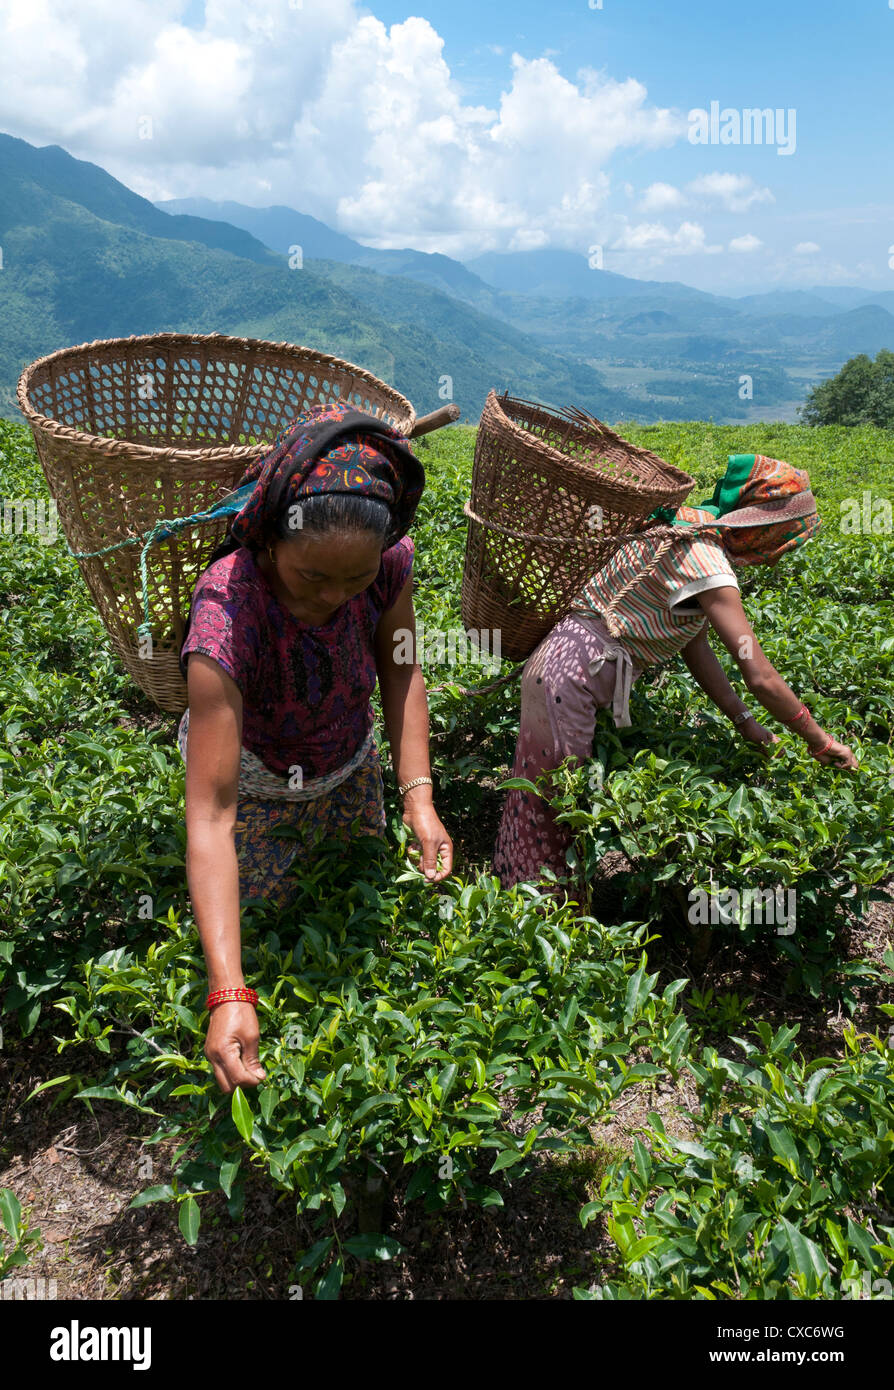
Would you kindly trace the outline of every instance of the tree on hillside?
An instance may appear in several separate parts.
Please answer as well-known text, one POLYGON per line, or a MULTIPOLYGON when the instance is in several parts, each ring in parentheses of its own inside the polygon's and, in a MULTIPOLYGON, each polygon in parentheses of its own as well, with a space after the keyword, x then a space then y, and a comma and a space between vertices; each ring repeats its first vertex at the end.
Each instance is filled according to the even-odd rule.
POLYGON ((855 425, 870 424, 883 428, 894 428, 894 352, 882 348, 874 362, 864 353, 849 360, 834 377, 812 389, 799 413, 805 423, 812 426, 832 424, 855 425))

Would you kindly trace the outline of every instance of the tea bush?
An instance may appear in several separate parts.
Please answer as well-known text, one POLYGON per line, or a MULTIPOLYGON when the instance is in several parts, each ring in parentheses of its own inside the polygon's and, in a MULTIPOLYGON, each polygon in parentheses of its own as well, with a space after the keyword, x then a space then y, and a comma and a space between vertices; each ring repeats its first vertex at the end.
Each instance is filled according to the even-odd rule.
POLYGON ((369 1180, 410 1174, 405 1196, 439 1207, 457 1192, 486 1205, 503 1204, 499 1189, 480 1180, 524 1172, 528 1157, 588 1143, 589 1130, 624 1089, 679 1063, 689 1032, 672 1002, 686 982, 680 979, 657 994, 642 951, 645 930, 628 924, 611 928, 557 906, 532 889, 508 894, 489 876, 466 886, 450 881, 437 896, 418 872, 404 870, 391 854, 360 842, 347 855, 334 844, 303 872, 297 910, 276 930, 258 922, 243 942, 246 978, 259 992, 262 1029, 261 1061, 268 1074, 256 1093, 222 1098, 202 1058, 204 971, 192 931, 171 912, 163 939, 139 957, 123 946, 87 964, 84 983, 58 1004, 74 1021, 74 1038, 111 1051, 116 1032, 133 1034, 101 1085, 79 1089, 81 1099, 118 1099, 164 1117, 153 1138, 178 1136, 184 1160, 174 1185, 150 1189, 141 1199, 178 1201, 181 1229, 192 1243, 199 1231, 201 1193, 222 1188, 235 1215, 241 1209, 244 1159, 266 1169, 276 1186, 293 1195, 300 1211, 319 1211, 320 1237, 304 1268, 330 1261, 316 1281, 316 1295, 330 1297, 338 1287, 344 1254, 372 1250, 370 1240, 343 1239, 336 1223, 349 1197, 362 1195, 369 1180), (629 1054, 642 1050, 655 1060, 629 1063, 629 1054))
MULTIPOLYGON (((494 679, 474 663, 427 667, 438 809, 465 852, 455 875, 435 892, 406 860, 406 834, 392 803, 388 847, 328 848, 302 867, 295 911, 244 910, 245 976, 259 991, 265 1083, 251 1093, 220 1096, 202 1055, 204 970, 184 883, 183 774, 171 719, 152 710, 119 667, 65 541, 0 534, 0 984, 7 1050, 28 1033, 60 1031, 60 1069, 34 1090, 34 1106, 71 1096, 115 1100, 144 1112, 154 1140, 175 1139, 172 1179, 136 1195, 134 1203, 171 1202, 186 1241, 200 1239, 203 1203, 220 1191, 238 1220, 248 1172, 259 1170, 317 1229, 298 1259, 298 1279, 321 1298, 335 1298, 355 1259, 398 1255, 382 1202, 391 1191, 434 1212, 455 1200, 510 1206, 514 1182, 552 1154, 591 1145, 622 1092, 672 1079, 698 1082, 701 1108, 678 1115, 697 1137, 680 1140, 669 1117, 653 1112, 628 1156, 611 1164, 583 1220, 607 1222, 618 1252, 618 1272, 587 1297, 838 1297, 856 1269, 891 1272, 891 1051, 879 1032, 889 980, 877 958, 846 948, 842 924, 859 931, 892 874, 892 540, 887 534, 845 535, 837 525, 841 502, 886 489, 892 439, 882 431, 690 424, 624 430, 697 477, 701 498, 731 452, 761 450, 809 469, 827 525, 817 540, 772 572, 744 575, 743 600, 765 651, 822 722, 856 747, 862 766, 854 777, 816 766, 791 737, 766 761, 737 738, 679 665, 666 667, 633 688, 633 728, 618 731, 601 715, 591 766, 560 777, 555 804, 574 834, 568 874, 586 879, 587 896, 502 888, 489 872, 491 834, 519 723, 517 681, 468 699, 460 689, 494 679), (717 938, 753 949, 771 940, 788 992, 864 1010, 872 1027, 847 1031, 841 1057, 796 1056, 792 1032, 754 1020, 759 1041, 703 1036, 752 1025, 751 997, 662 976, 651 952, 656 936, 685 939, 691 891, 777 886, 796 891, 797 931, 781 936, 746 921, 717 925, 717 938), (92 1046, 96 1067, 66 1073, 64 1053, 75 1042, 92 1046), (623 858, 612 908, 601 872, 610 849, 623 858)), ((460 628, 459 588, 474 430, 455 428, 418 443, 430 479, 414 529, 417 616, 429 630, 460 628)), ((0 492, 8 498, 47 496, 27 430, 0 421, 0 492)))
MULTIPOLYGON (((748 943, 766 935, 793 963, 788 985, 816 995, 840 987, 851 1010, 861 975, 873 981, 877 974, 864 964, 839 960, 834 951, 844 908, 862 916, 871 902, 888 895, 877 887, 890 874, 894 848, 894 785, 890 782, 888 750, 856 745, 864 762, 856 776, 821 768, 801 749, 780 749, 766 761, 740 744, 729 748, 723 760, 712 763, 694 753, 692 736, 674 733, 627 757, 615 732, 605 732, 592 766, 567 773, 565 791, 551 800, 561 820, 574 831, 576 844, 569 858, 598 897, 600 868, 608 851, 621 851, 630 866, 624 882, 629 910, 679 931, 689 923, 707 922, 705 909, 711 899, 746 905, 755 889, 778 892, 778 904, 766 901, 766 911, 738 912, 734 925, 748 943)), ((710 728, 702 735, 721 746, 730 739, 726 731, 710 728)), ((725 925, 720 911, 707 924, 725 925)))
MULTIPOLYGON (((153 716, 160 729, 145 732, 134 724, 134 712, 149 711, 112 654, 101 623, 61 536, 54 543, 30 534, 16 535, 5 524, 0 543, 0 793, 0 910, 3 922, 0 959, 0 983, 5 983, 4 1009, 27 1035, 73 966, 120 939, 146 938, 153 916, 182 894, 185 835, 182 812, 182 767, 170 735, 171 721, 153 716)), ((0 426, 3 470, 0 480, 0 517, 4 498, 47 497, 27 431, 4 421, 0 426)))
POLYGON ((700 1083, 701 1109, 688 1114, 698 1141, 668 1135, 660 1115, 649 1114, 649 1127, 634 1142, 632 1156, 610 1166, 600 1185, 600 1195, 580 1212, 584 1225, 604 1211, 627 1278, 590 1290, 576 1289, 576 1297, 629 1298, 833 1299, 851 1296, 848 1288, 867 1271, 872 1281, 894 1266, 894 1129, 891 1078, 894 1051, 877 1035, 845 1031, 845 1058, 817 1058, 807 1063, 793 1052, 797 1027, 776 1030, 761 1022, 755 1031, 761 1045, 734 1037, 746 1060, 734 1061, 707 1047, 689 1066, 700 1083))

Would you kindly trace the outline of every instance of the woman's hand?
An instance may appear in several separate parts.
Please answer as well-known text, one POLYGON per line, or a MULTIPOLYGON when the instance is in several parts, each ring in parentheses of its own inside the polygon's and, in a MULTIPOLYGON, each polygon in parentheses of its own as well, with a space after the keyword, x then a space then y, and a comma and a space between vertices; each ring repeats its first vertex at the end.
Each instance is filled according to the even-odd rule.
POLYGON ((403 821, 413 832, 416 838, 412 848, 421 849, 421 867, 427 878, 434 882, 440 882, 452 872, 453 860, 453 843, 431 802, 419 804, 404 804, 403 821), (438 871, 437 864, 440 856, 442 868, 438 871))
MULTIPOLYGON (((792 708, 803 709, 794 693, 765 656, 746 617, 738 590, 723 585, 697 595, 698 603, 707 614, 709 622, 739 666, 748 689, 772 716, 791 726, 798 717, 792 708)), ((696 679, 716 703, 720 704, 720 696, 732 695, 732 688, 701 634, 683 650, 684 658, 696 679)), ((817 752, 830 738, 808 714, 807 720, 791 730, 807 740, 809 748, 821 763, 851 769, 859 767, 857 759, 847 746, 833 740, 821 754, 817 752)), ((770 743, 778 741, 752 719, 741 725, 741 732, 749 741, 770 743)))
POLYGON ((403 635, 416 633, 412 596, 412 578, 408 578, 398 598, 383 615, 376 629, 376 662, 386 734, 390 742, 393 768, 399 785, 424 780, 407 791, 404 798, 403 821, 415 835, 414 849, 421 850, 421 869, 432 883, 440 882, 453 871, 453 843, 433 806, 430 779, 429 728, 426 688, 421 668, 416 660, 410 665, 404 652, 403 635), (442 867, 437 867, 439 855, 442 867))
POLYGON ((763 726, 753 716, 737 727, 741 736, 751 743, 767 748, 780 741, 777 735, 772 731, 763 726))
POLYGON ((266 1074, 258 1059, 259 1029, 256 1011, 251 1004, 233 1001, 218 1004, 212 1009, 204 1051, 206 1058, 211 1062, 216 1081, 223 1092, 229 1094, 237 1087, 257 1086, 266 1074))
MULTIPOLYGON (((859 765, 857 758, 848 746, 833 740, 829 746, 821 753, 815 753, 808 743, 808 747, 817 760, 824 765, 830 765, 848 769, 856 769, 859 765)), ((828 734, 823 739, 824 744, 827 740, 828 734)))

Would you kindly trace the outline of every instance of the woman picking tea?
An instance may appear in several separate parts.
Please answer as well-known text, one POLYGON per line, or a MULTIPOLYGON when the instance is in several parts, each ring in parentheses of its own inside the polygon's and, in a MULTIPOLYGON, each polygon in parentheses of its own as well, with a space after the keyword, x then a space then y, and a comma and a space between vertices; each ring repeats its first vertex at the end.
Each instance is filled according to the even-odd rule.
MULTIPOLYGON (((736 661, 748 692, 766 712, 806 742, 810 754, 820 762, 848 769, 858 766, 853 752, 821 727, 763 653, 743 608, 735 570, 750 565, 771 565, 813 537, 821 525, 807 473, 763 455, 733 455, 709 502, 658 515, 661 522, 624 541, 608 563, 587 582, 568 615, 544 638, 526 664, 522 683, 521 724, 511 776, 535 780, 570 757, 576 764, 590 758, 597 711, 611 707, 616 727, 630 726, 628 703, 631 685, 649 667, 680 654, 695 680, 746 741, 763 747, 778 741, 734 690, 708 641, 711 628, 736 661)), ((519 788, 507 794, 495 846, 494 867, 504 886, 538 878, 543 867, 562 873, 571 837, 545 799, 519 788)))
POLYGON ((426 689, 419 665, 400 662, 396 632, 415 629, 412 599, 413 542, 406 536, 424 487, 424 471, 402 435, 379 420, 338 403, 314 408, 294 422, 250 468, 239 484, 255 486, 196 585, 181 657, 190 700, 178 736, 186 767, 187 875, 208 969, 211 1017, 205 1050, 222 1090, 259 1083, 264 1074, 258 1059, 257 997, 243 986, 240 938, 240 900, 259 898, 282 908, 296 891, 290 868, 323 839, 385 833, 383 785, 370 701, 377 680, 405 821, 421 849, 423 872, 435 883, 452 871, 452 842, 433 805, 426 689))

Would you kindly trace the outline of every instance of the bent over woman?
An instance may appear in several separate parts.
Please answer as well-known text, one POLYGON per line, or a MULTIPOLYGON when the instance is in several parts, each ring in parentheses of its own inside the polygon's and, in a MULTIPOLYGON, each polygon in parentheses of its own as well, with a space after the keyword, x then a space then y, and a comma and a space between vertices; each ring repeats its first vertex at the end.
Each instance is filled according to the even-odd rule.
MULTIPOLYGON (((760 723, 730 684, 707 638, 711 627, 736 661, 748 690, 765 711, 798 734, 818 761, 852 768, 858 764, 851 750, 822 730, 763 653, 743 609, 735 568, 757 564, 775 565, 784 554, 808 541, 821 526, 807 473, 762 455, 733 455, 710 501, 658 516, 671 524, 651 527, 623 542, 603 569, 589 580, 567 616, 544 638, 526 664, 522 684, 521 724, 511 776, 533 780, 570 758, 577 765, 591 756, 597 710, 610 707, 616 727, 630 726, 629 689, 647 667, 680 654, 696 681, 747 741, 764 746, 779 739, 760 723)), ((507 794, 496 844, 493 867, 504 886, 538 878, 543 867, 562 873, 571 837, 544 799, 518 788, 507 794)))
POLYGON ((422 849, 422 865, 429 879, 440 882, 452 869, 452 843, 433 806, 426 693, 420 666, 396 661, 398 629, 415 630, 411 590, 413 543, 406 534, 424 487, 424 472, 402 435, 375 418, 340 403, 314 407, 290 426, 244 475, 239 487, 255 486, 196 585, 181 655, 190 704, 180 724, 179 745, 186 762, 187 876, 213 994, 223 990, 223 1002, 213 1003, 205 1050, 222 1090, 259 1083, 264 1074, 258 1061, 258 1024, 241 970, 240 900, 259 898, 283 908, 295 894, 289 866, 323 838, 385 834, 383 785, 370 700, 378 678, 394 769, 404 801, 403 817, 422 849), (280 825, 293 828, 290 838, 270 834, 280 825))

